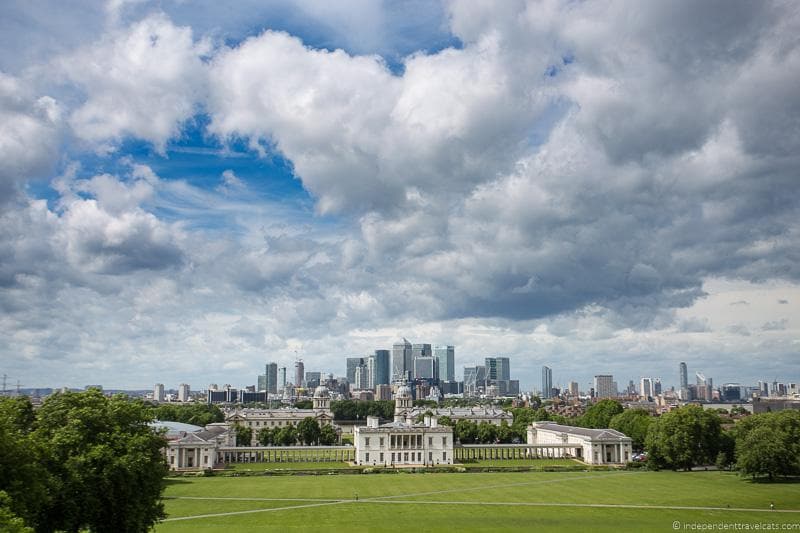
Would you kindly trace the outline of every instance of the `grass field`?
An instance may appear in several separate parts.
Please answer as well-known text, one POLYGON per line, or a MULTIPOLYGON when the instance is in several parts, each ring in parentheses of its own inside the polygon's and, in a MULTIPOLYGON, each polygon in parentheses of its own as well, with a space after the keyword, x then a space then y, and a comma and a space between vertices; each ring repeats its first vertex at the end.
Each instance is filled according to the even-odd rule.
MULTIPOLYGON (((336 469, 357 469, 362 467, 354 466, 347 462, 315 462, 293 461, 284 461, 282 462, 269 462, 235 463, 228 465, 227 470, 232 471, 250 471, 254 472, 280 470, 313 470, 336 469)), ((584 464, 570 459, 511 459, 505 460, 498 459, 494 460, 475 460, 462 463, 468 468, 485 467, 530 467, 534 469, 557 467, 571 467, 584 464)))
POLYGON ((757 484, 726 472, 677 472, 614 471, 610 472, 567 472, 339 475, 272 477, 218 477, 170 480, 165 496, 168 519, 156 528, 157 533, 200 531, 233 531, 240 532, 302 530, 347 531, 487 531, 536 530, 551 531, 673 531, 674 521, 678 530, 691 531, 695 524, 731 524, 729 531, 739 525, 789 524, 790 530, 774 525, 775 530, 800 531, 800 484, 757 484), (773 501, 777 510, 768 510, 773 501))

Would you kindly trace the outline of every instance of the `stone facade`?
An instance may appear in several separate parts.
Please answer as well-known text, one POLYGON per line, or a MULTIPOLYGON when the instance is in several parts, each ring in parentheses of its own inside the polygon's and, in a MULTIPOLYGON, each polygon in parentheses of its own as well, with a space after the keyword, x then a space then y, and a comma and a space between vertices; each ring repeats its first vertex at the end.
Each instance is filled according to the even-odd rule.
POLYGON ((560 425, 549 422, 535 422, 527 429, 527 444, 532 445, 546 445, 551 444, 574 445, 574 448, 568 447, 553 448, 558 456, 562 457, 568 455, 581 460, 589 464, 623 464, 629 462, 632 456, 632 440, 619 431, 608 429, 591 429, 560 425))

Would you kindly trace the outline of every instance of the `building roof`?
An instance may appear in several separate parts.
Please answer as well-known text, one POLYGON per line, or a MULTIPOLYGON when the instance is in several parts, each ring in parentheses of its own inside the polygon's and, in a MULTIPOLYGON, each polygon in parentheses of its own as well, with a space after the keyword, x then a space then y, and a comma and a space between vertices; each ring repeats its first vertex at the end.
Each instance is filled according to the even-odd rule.
POLYGON ((166 434, 167 439, 180 437, 182 434, 198 432, 203 430, 203 427, 195 425, 171 421, 164 421, 156 420, 149 425, 152 427, 158 429, 166 429, 166 434))
POLYGON ((609 439, 630 438, 618 431, 611 429, 596 429, 568 426, 558 424, 549 422, 534 422, 531 426, 535 429, 541 429, 576 435, 588 437, 595 439, 609 439))

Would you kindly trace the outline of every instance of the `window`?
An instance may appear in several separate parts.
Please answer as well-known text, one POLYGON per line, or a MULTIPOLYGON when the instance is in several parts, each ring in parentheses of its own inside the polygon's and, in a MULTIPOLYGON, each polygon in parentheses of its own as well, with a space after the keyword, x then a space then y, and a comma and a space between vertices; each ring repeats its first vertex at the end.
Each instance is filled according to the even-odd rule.
POLYGON ((404 462, 408 462, 408 452, 404 452, 403 454, 403 458, 404 462))
POLYGON ((170 456, 170 464, 174 464, 175 457, 174 456, 170 456))
POLYGON ((370 438, 368 437, 366 437, 365 440, 365 446, 369 446, 370 442, 370 438))
POLYGON ((379 454, 379 461, 382 463, 384 460, 384 453, 382 452, 380 453, 379 454))
POLYGON ((442 452, 442 457, 443 461, 446 461, 447 459, 447 454, 446 452, 442 452))
POLYGON ((369 452, 368 452, 365 454, 365 458, 366 462, 369 462, 369 452))
POLYGON ((447 445, 447 437, 442 437, 442 444, 445 448, 447 445))
POLYGON ((204 459, 203 462, 204 464, 208 464, 208 456, 206 455, 204 455, 204 459))
POLYGON ((395 461, 395 453, 392 453, 391 456, 391 460, 393 464, 395 461))
POLYGON ((432 464, 433 462, 433 453, 431 452, 429 452, 428 458, 428 462, 432 464))
POLYGON ((433 446, 433 437, 429 437, 428 440, 428 444, 429 446, 433 446))
POLYGON ((422 452, 417 452, 417 461, 420 462, 422 461, 422 452))
POLYGON ((382 448, 384 445, 384 439, 385 438, 381 437, 379 439, 379 444, 382 448))

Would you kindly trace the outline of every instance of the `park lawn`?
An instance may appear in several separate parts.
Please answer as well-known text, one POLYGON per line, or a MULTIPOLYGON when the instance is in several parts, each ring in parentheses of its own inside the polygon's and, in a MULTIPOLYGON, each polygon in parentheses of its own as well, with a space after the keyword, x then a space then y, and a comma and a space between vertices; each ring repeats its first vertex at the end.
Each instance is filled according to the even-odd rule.
MULTIPOLYGON (((228 478, 220 477, 171 480, 166 493, 168 497, 205 496, 267 498, 299 498, 318 501, 255 501, 249 509, 273 508, 278 510, 161 523, 156 532, 227 530, 231 531, 296 530, 309 529, 367 531, 393 531, 410 527, 422 531, 503 531, 521 529, 596 531, 644 530, 671 531, 673 522, 779 523, 800 523, 800 513, 740 511, 726 508, 768 509, 770 501, 780 510, 791 509, 800 510, 800 484, 756 484, 730 473, 716 472, 667 472, 622 471, 618 472, 548 472, 457 474, 394 474, 228 478), (723 510, 578 507, 579 504, 611 504, 702 507, 722 507, 723 510)), ((170 500, 164 502, 171 517, 189 516, 198 500, 170 500)), ((214 501, 196 506, 196 514, 214 514, 221 507, 214 501)), ((223 512, 240 512, 247 502, 222 502, 223 512)))

